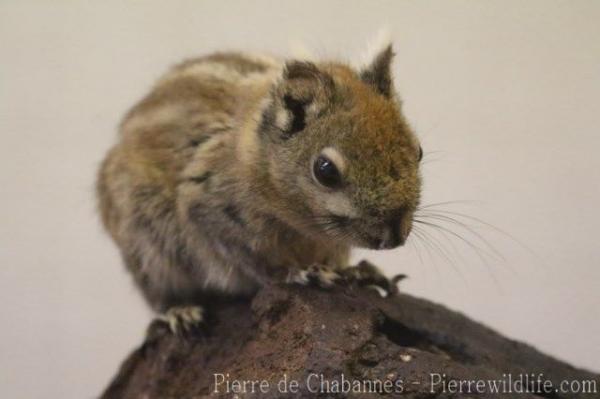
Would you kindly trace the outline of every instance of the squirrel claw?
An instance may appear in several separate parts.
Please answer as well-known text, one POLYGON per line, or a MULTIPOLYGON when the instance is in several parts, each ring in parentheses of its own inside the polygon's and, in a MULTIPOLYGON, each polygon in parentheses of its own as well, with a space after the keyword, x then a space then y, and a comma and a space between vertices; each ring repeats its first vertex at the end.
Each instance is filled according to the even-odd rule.
POLYGON ((176 306, 170 308, 163 314, 158 317, 158 319, 168 324, 169 328, 173 334, 181 338, 184 338, 188 336, 198 329, 204 321, 204 309, 200 306, 176 306))
POLYGON ((396 275, 391 278, 386 277, 376 266, 365 260, 362 260, 358 265, 344 269, 343 270, 344 276, 349 282, 354 283, 360 286, 368 286, 382 289, 386 294, 386 296, 393 296, 399 294, 398 283, 408 277, 404 274, 400 274, 396 275))
POLYGON ((400 274, 396 275, 391 278, 386 277, 376 266, 367 261, 363 260, 358 265, 342 269, 335 268, 331 266, 319 264, 313 264, 307 269, 291 271, 286 281, 289 283, 305 285, 315 285, 322 288, 330 288, 339 283, 343 285, 353 284, 377 289, 380 293, 383 291, 382 296, 393 296, 399 294, 398 283, 408 277, 404 274, 400 274))
POLYGON ((294 283, 304 285, 316 285, 322 288, 329 288, 335 285, 336 282, 341 279, 341 275, 331 266, 319 264, 314 264, 305 270, 295 270, 291 272, 287 279, 288 283, 294 283))

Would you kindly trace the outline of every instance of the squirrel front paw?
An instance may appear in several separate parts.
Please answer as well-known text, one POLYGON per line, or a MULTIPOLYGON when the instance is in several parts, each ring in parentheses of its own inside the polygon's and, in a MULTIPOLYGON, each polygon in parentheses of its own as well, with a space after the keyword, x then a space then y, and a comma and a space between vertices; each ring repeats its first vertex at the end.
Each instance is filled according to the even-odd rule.
POLYGON ((292 284, 311 285, 316 285, 322 288, 329 288, 335 285, 336 282, 341 280, 341 276, 336 268, 328 265, 318 264, 313 264, 307 269, 295 269, 290 272, 287 279, 287 282, 292 284))
POLYGON ((399 294, 398 283, 407 277, 405 274, 399 274, 389 278, 382 273, 376 266, 365 260, 361 260, 358 265, 349 267, 341 270, 342 275, 347 282, 356 284, 360 286, 367 286, 380 288, 388 295, 395 295, 399 294))
POLYGON ((200 306, 195 305, 191 306, 177 306, 169 308, 165 313, 160 315, 158 319, 168 324, 170 329, 173 334, 180 337, 184 337, 188 336, 199 329, 204 322, 204 309, 200 306))

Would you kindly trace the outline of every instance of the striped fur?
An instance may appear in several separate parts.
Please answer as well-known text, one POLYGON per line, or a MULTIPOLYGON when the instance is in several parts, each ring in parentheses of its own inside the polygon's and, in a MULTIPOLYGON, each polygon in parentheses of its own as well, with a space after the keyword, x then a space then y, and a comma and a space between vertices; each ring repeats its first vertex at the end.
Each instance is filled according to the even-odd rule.
MULTIPOLYGON (((401 115, 399 101, 392 95, 391 77, 376 74, 389 72, 389 65, 373 65, 371 71, 356 71, 345 65, 334 63, 287 62, 262 56, 237 53, 219 53, 183 62, 170 70, 126 116, 121 124, 118 143, 111 149, 101 167, 97 183, 99 206, 104 224, 121 251, 125 263, 150 304, 160 312, 171 307, 201 302, 214 295, 250 295, 262 284, 283 279, 290 270, 304 269, 315 263, 346 267, 351 245, 374 246, 373 239, 385 237, 385 212, 406 208, 405 226, 418 202, 420 183, 415 155, 419 145, 401 115), (341 165, 348 185, 343 191, 331 192, 317 184, 311 174, 312 159, 323 149, 341 165), (389 170, 402 170, 391 179, 389 170)), ((377 56, 375 63, 390 62, 391 57, 377 56)))

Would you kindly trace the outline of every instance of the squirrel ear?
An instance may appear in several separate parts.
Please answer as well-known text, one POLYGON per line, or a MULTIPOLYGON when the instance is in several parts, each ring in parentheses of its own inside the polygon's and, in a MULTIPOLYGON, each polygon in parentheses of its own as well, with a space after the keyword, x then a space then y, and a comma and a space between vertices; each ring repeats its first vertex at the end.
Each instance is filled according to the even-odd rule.
POLYGON ((391 97, 393 90, 393 84, 391 72, 391 65, 394 54, 391 43, 382 50, 382 51, 378 53, 368 67, 360 72, 360 76, 361 80, 375 88, 378 92, 386 97, 391 97))
POLYGON ((297 99, 286 93, 283 98, 283 103, 285 108, 289 113, 291 117, 291 121, 286 121, 286 130, 288 137, 304 129, 306 122, 306 107, 308 103, 304 101, 297 99))
POLYGON ((306 114, 307 108, 314 100, 319 87, 326 79, 326 75, 321 72, 317 66, 311 62, 303 61, 290 61, 285 64, 283 71, 283 77, 285 84, 282 101, 283 105, 289 116, 286 126, 288 135, 292 135, 304 129, 306 125, 306 114))
POLYGON ((314 63, 303 61, 290 61, 285 64, 283 71, 282 79, 275 89, 275 97, 274 108, 272 109, 274 125, 284 132, 284 137, 288 138, 304 129, 308 120, 316 115, 325 103, 333 86, 333 79, 325 72, 320 70, 314 63))
POLYGON ((284 67, 283 74, 284 79, 288 80, 295 79, 313 79, 318 80, 321 74, 322 74, 314 63, 306 61, 301 61, 293 60, 286 63, 284 67))

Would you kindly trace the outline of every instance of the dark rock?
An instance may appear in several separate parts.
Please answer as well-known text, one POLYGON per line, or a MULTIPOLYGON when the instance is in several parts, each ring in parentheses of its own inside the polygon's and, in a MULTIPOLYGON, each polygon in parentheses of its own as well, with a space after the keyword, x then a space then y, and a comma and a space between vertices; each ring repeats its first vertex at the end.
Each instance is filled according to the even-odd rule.
POLYGON ((291 398, 322 397, 375 398, 382 396, 410 398, 499 398, 599 398, 600 376, 575 368, 538 352, 530 346, 503 337, 489 329, 441 306, 405 295, 384 299, 371 290, 352 288, 325 291, 309 288, 284 286, 263 289, 252 301, 219 304, 208 332, 183 341, 171 335, 165 325, 159 322, 151 323, 145 343, 129 356, 101 398, 169 398, 236 397, 234 384, 247 380, 244 392, 237 391, 237 397, 291 398), (469 393, 464 381, 462 394, 457 387, 444 390, 442 384, 431 384, 436 375, 446 375, 445 380, 501 380, 510 373, 514 380, 533 374, 535 380, 539 374, 552 385, 552 393, 479 393, 473 384, 469 393), (596 385, 596 393, 563 393, 555 391, 564 380, 596 385), (228 375, 229 391, 226 383, 215 386, 215 374, 228 375), (290 393, 290 381, 298 381, 298 392, 290 393))

